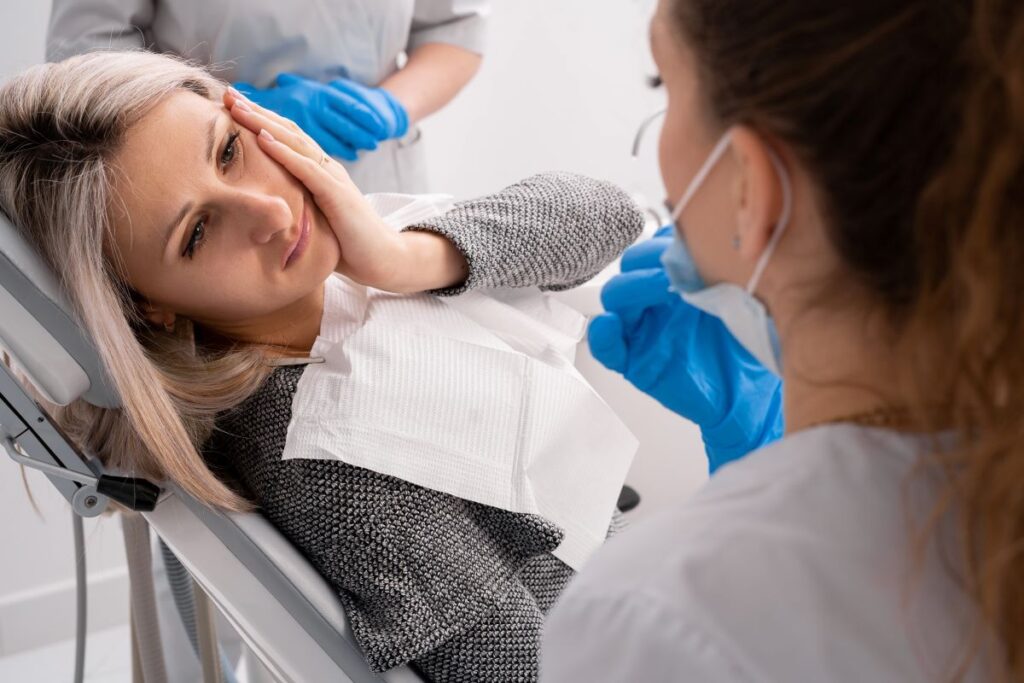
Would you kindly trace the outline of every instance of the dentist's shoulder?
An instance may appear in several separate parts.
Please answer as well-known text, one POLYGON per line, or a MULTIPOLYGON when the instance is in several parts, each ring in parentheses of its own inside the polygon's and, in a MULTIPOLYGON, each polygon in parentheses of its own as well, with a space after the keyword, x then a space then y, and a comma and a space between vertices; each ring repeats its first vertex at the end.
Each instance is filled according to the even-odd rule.
MULTIPOLYGON (((909 681, 920 676, 914 633, 935 641, 956 638, 955 625, 943 616, 923 615, 905 631, 900 630, 905 584, 885 581, 902 557, 893 557, 892 549, 910 542, 902 525, 892 523, 905 515, 901 494, 907 471, 912 467, 918 444, 882 432, 849 425, 832 425, 805 430, 724 467, 692 498, 636 525, 608 541, 556 602, 545 628, 541 664, 541 683, 647 681, 872 681, 872 662, 885 662, 876 674, 901 670, 909 681), (874 491, 865 502, 864 491, 874 491)), ((943 577, 929 574, 923 584, 924 598, 957 594, 943 577)))

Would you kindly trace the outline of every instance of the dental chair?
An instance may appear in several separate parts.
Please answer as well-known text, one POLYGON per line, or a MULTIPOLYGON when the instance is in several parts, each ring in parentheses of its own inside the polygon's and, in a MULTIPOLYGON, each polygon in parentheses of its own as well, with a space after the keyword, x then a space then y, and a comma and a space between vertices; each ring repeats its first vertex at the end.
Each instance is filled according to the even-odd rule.
MULTIPOLYGON (((423 680, 407 666, 377 675, 369 669, 353 637, 335 592, 307 561, 260 513, 224 514, 210 509, 171 485, 161 489, 149 481, 106 471, 99 461, 71 444, 4 364, 0 363, 0 443, 15 462, 42 471, 70 504, 75 514, 88 518, 103 513, 111 500, 142 514, 149 525, 178 558, 202 590, 220 610, 271 675, 284 682, 412 683, 423 680)), ((95 348, 76 322, 53 274, 7 220, 0 214, 0 345, 44 397, 61 406, 80 398, 102 407, 118 407, 120 400, 107 379, 95 348)))

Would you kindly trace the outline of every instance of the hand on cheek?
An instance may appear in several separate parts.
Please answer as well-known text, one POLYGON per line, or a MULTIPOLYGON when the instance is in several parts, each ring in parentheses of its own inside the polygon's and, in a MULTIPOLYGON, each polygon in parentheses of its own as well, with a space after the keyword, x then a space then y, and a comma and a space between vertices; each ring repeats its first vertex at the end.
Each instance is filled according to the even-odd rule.
POLYGON ((304 185, 327 220, 340 248, 341 256, 336 270, 359 283, 379 289, 397 292, 416 292, 453 285, 465 278, 465 260, 446 239, 414 232, 397 233, 384 224, 351 180, 343 166, 333 160, 293 123, 246 100, 230 89, 224 96, 224 104, 238 123, 255 134, 260 148, 304 185))

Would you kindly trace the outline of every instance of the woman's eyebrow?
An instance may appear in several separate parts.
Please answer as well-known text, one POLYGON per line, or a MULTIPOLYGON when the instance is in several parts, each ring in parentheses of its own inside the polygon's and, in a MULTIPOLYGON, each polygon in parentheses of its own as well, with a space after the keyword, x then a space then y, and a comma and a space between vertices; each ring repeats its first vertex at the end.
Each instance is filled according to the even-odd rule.
MULTIPOLYGON (((184 218, 194 206, 193 202, 189 201, 184 204, 165 230, 165 253, 169 248, 169 246, 178 226, 184 218)), ((207 145, 206 156, 210 164, 215 163, 216 133, 217 124, 221 117, 221 113, 217 113, 211 120, 207 128, 207 145)))
POLYGON ((214 161, 214 156, 216 137, 216 127, 218 122, 221 117, 220 113, 214 115, 209 124, 207 130, 207 157, 212 164, 214 161))
POLYGON ((191 211, 194 205, 192 201, 188 201, 181 208, 166 230, 165 237, 165 253, 169 250, 170 244, 179 225, 187 214, 191 211))

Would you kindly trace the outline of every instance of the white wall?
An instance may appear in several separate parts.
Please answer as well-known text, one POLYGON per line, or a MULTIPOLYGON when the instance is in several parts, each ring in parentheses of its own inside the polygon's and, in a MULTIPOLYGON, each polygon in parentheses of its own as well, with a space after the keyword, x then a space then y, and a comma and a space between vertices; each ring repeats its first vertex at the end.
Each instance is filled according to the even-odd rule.
MULTIPOLYGON (((651 132, 639 162, 628 156, 636 126, 663 103, 661 93, 649 90, 643 79, 653 71, 646 47, 646 20, 651 0, 498 0, 494 11, 490 48, 479 76, 451 106, 424 125, 431 163, 433 189, 465 197, 487 193, 538 171, 570 170, 608 179, 658 202, 662 198, 654 153, 656 131, 651 132)), ((17 467, 0 457, 0 545, 6 556, 0 567, 0 655, 70 635, 73 611, 70 580, 73 574, 69 512, 48 481, 30 472, 28 481, 44 514, 39 518, 29 506, 17 467)), ((579 366, 641 439, 641 451, 629 479, 645 497, 638 514, 650 514, 695 487, 703 478, 706 466, 696 431, 632 389, 622 379, 603 370, 584 354, 579 366)), ((94 628, 125 618, 120 530, 116 520, 89 521, 87 535, 91 582, 95 583, 91 608, 94 628)), ((0 78, 41 60, 49 2, 44 0, 3 1, 0 6, 0 78)))
POLYGON ((642 191, 655 201, 662 199, 654 152, 655 135, 651 135, 639 162, 630 157, 631 142, 641 120, 664 105, 663 93, 649 89, 644 79, 655 72, 647 46, 647 17, 654 0, 496 0, 489 46, 480 74, 448 108, 424 124, 431 157, 432 182, 436 190, 467 196, 483 194, 539 171, 574 170, 610 180, 633 190, 642 191))
POLYGON ((44 43, 46 24, 49 14, 50 0, 8 0, 0 4, 0 34, 3 38, 0 44, 0 79, 44 60, 44 43))

